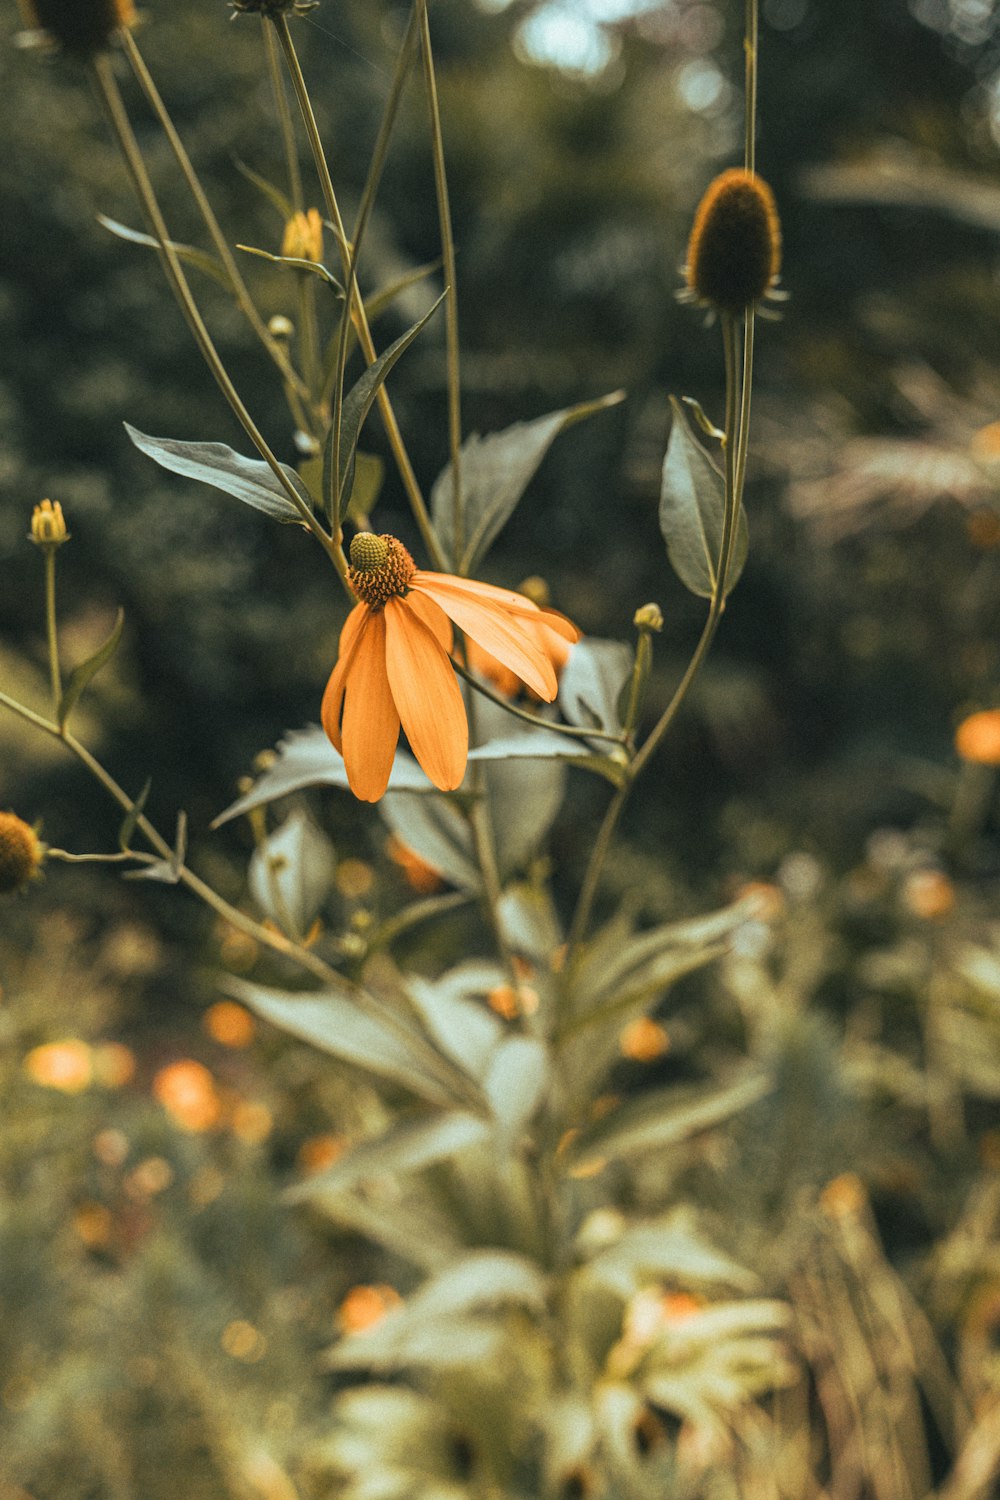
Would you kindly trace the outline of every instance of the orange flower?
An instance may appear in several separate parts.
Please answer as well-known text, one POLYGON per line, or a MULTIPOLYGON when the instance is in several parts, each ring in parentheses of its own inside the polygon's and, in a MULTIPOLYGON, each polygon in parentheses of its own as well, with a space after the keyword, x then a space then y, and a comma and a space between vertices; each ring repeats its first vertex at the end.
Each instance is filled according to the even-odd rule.
POLYGON ((455 576, 418 570, 407 550, 394 537, 359 533, 351 542, 349 581, 360 601, 347 618, 341 634, 339 656, 323 697, 322 718, 327 737, 344 757, 350 788, 360 800, 377 802, 386 790, 401 726, 413 752, 429 779, 442 790, 454 790, 464 778, 468 751, 468 729, 462 695, 449 658, 452 647, 452 623, 511 670, 546 702, 556 697, 557 679, 552 653, 536 632, 542 621, 563 641, 576 641, 580 632, 557 612, 544 610, 515 592, 455 576))

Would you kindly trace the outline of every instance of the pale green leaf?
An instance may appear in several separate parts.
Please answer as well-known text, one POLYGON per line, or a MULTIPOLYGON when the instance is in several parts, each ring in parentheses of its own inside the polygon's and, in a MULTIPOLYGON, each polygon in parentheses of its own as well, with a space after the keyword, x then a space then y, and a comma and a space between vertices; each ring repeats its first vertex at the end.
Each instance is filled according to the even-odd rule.
POLYGON ((727 1087, 672 1087, 651 1092, 629 1101, 584 1130, 570 1145, 566 1157, 573 1163, 590 1164, 607 1159, 615 1159, 679 1144, 698 1132, 716 1126, 764 1097, 772 1087, 771 1080, 759 1073, 750 1073, 727 1087))
MULTIPOLYGON (((134 445, 168 471, 202 482, 233 496, 249 506, 279 521, 302 524, 303 518, 267 462, 245 458, 223 444, 162 439, 143 434, 126 422, 125 429, 134 445)), ((289 485, 300 497, 304 506, 309 507, 309 492, 294 470, 285 465, 280 465, 289 485)))
POLYGON ((534 1038, 523 1036, 510 1036, 501 1041, 492 1056, 483 1081, 483 1086, 497 1123, 498 1143, 503 1151, 513 1151, 540 1103, 548 1082, 548 1055, 544 1043, 534 1038))
POLYGON ((115 653, 120 642, 124 626, 124 611, 119 608, 112 632, 99 648, 86 660, 75 667, 70 675, 61 695, 56 714, 57 721, 60 729, 64 727, 74 707, 91 681, 115 653))
POLYGON ((475 893, 481 888, 481 878, 474 858, 472 836, 467 823, 452 802, 440 794, 419 798, 398 796, 393 792, 384 797, 378 805, 380 815, 393 833, 405 844, 459 889, 475 893))
MULTIPOLYGON (((167 242, 180 260, 203 272, 231 291, 232 285, 228 271, 215 256, 197 247, 172 241, 167 242)), ((103 214, 97 214, 97 221, 111 233, 122 240, 160 251, 159 241, 153 236, 134 230, 103 214)))
POLYGON ((299 939, 304 935, 328 896, 332 883, 336 861, 331 843, 302 810, 297 809, 255 849, 248 871, 248 883, 251 896, 264 915, 274 921, 280 929, 299 939))
POLYGON ((355 1146, 339 1161, 328 1170, 290 1189, 285 1196, 289 1202, 307 1201, 318 1196, 328 1197, 336 1193, 342 1193, 369 1179, 389 1176, 396 1178, 449 1158, 488 1137, 490 1128, 484 1121, 467 1112, 453 1112, 430 1117, 401 1119, 381 1136, 355 1146))
MULTIPOLYGON (((621 728, 618 706, 622 690, 632 671, 634 656, 633 648, 621 642, 585 637, 574 645, 561 678, 559 690, 559 704, 567 720, 576 726, 602 730, 608 733, 617 733, 621 728)), ((609 750, 608 742, 596 740, 590 749, 609 750)))
MULTIPOLYGON (((701 597, 712 598, 715 589, 722 540, 725 503, 725 483, 721 473, 692 434, 681 405, 671 397, 673 421, 662 473, 659 520, 671 564, 686 587, 701 597)), ((747 555, 748 536, 745 512, 741 505, 727 581, 727 594, 737 582, 747 555)))

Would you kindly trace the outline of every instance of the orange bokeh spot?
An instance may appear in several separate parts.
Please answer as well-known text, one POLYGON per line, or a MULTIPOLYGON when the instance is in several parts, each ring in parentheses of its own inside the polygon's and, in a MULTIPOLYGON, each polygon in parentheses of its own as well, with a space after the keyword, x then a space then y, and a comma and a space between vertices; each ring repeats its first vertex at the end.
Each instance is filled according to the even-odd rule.
POLYGON ((966 761, 993 766, 1000 765, 1000 708, 976 712, 962 721, 955 734, 955 749, 960 758, 966 761))
POLYGON ((244 1006, 232 1001, 220 1001, 209 1007, 202 1017, 203 1028, 212 1039, 221 1045, 236 1049, 247 1048, 256 1035, 256 1023, 254 1018, 244 1006))
POLYGON ((836 1219, 854 1218, 860 1215, 866 1205, 866 1194, 864 1186, 859 1177, 852 1173, 843 1173, 830 1181, 820 1195, 820 1205, 828 1217, 836 1219))
POLYGON ((669 1050, 669 1035, 664 1027, 648 1017, 641 1017, 628 1024, 622 1031, 620 1037, 620 1049, 623 1056, 631 1060, 641 1062, 651 1062, 664 1055, 669 1050))
POLYGON ((336 1313, 336 1322, 341 1333, 345 1335, 357 1335, 377 1325, 390 1312, 402 1305, 402 1299, 393 1287, 386 1284, 356 1285, 347 1294, 336 1313))
POLYGON ((902 894, 904 904, 912 914, 924 920, 938 920, 946 916, 954 909, 956 902, 956 891, 953 883, 943 872, 931 869, 913 871, 904 882, 902 894))
POLYGON ((221 1111, 221 1104, 212 1075, 204 1065, 192 1059, 185 1059, 163 1067, 155 1076, 152 1085, 154 1095, 177 1125, 191 1133, 200 1133, 210 1130, 218 1123, 221 1111))
POLYGON ((89 1202, 78 1205, 73 1213, 72 1220, 74 1230, 81 1241, 88 1249, 101 1249, 110 1242, 113 1228, 113 1220, 109 1209, 103 1204, 89 1202))
POLYGON ((297 1164, 300 1171, 307 1174, 312 1174, 323 1171, 334 1165, 343 1156, 348 1144, 346 1138, 332 1133, 313 1136, 302 1141, 297 1154, 297 1164))
POLYGON ((978 460, 995 460, 1000 458, 1000 421, 993 421, 978 429, 972 436, 970 443, 970 450, 978 460))
POLYGON ((79 1093, 87 1089, 93 1080, 94 1072, 92 1049, 79 1038, 41 1045, 31 1050, 24 1059, 24 1068, 29 1077, 37 1084, 69 1094, 79 1093))
POLYGON ((689 1293, 683 1292, 665 1293, 660 1300, 660 1309, 662 1318, 665 1323, 675 1323, 685 1321, 696 1315, 702 1310, 703 1304, 698 1298, 689 1293))

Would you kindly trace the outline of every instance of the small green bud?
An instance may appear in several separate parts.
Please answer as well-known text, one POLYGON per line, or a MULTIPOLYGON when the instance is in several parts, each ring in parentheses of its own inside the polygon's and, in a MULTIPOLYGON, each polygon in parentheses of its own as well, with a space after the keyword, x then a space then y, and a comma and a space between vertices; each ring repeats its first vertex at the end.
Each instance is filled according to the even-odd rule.
POLYGON ((639 608, 634 615, 633 622, 636 629, 642 632, 650 632, 661 633, 663 625, 663 618, 661 608, 656 603, 649 603, 639 608))

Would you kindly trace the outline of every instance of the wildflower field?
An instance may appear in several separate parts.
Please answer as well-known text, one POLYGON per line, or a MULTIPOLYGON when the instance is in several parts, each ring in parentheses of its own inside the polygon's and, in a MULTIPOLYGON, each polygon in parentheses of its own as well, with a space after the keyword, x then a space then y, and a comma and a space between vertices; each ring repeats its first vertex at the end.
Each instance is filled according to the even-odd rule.
POLYGON ((1000 1468, 1000 7, 992 0, 153 0, 0 0, 0 1145, 0 1500, 998 1500, 1000 1468))

